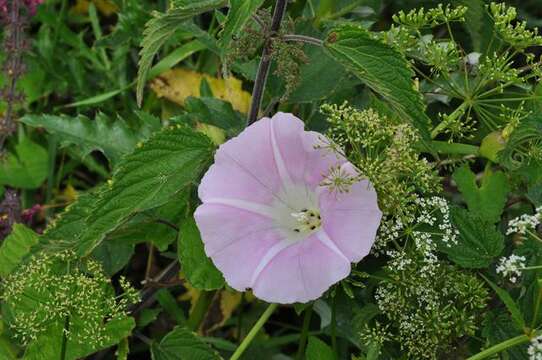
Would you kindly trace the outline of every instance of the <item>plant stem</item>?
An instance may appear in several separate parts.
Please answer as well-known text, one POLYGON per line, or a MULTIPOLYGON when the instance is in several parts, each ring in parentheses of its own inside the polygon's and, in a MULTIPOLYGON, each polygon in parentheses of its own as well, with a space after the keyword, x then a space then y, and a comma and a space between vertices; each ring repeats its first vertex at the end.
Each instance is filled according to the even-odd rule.
POLYGON ((192 312, 189 317, 186 324, 188 328, 192 330, 192 331, 196 331, 200 326, 211 303, 215 295, 216 291, 202 291, 200 294, 192 312))
POLYGON ((332 302, 331 323, 331 337, 333 353, 337 355, 337 349, 336 328, 336 299, 337 295, 336 294, 333 298, 332 302))
POLYGON ((307 341, 310 323, 311 318, 312 314, 313 306, 311 303, 304 311, 304 316, 301 335, 299 342, 298 350, 296 358, 300 360, 302 359, 304 354, 307 341))
POLYGON ((535 306, 533 317, 532 319, 530 328, 532 329, 535 328, 540 308, 540 304, 542 299, 542 288, 540 288, 538 294, 538 295, 535 306))
POLYGON ((509 339, 482 351, 475 355, 466 359, 468 360, 481 360, 503 351, 507 349, 530 341, 530 337, 526 335, 520 335, 509 339))
POLYGON ((63 332, 61 348, 60 360, 64 360, 66 359, 67 349, 67 341, 68 341, 67 337, 67 333, 68 333, 70 329, 70 325, 69 316, 66 316, 64 326, 65 332, 63 332))
POLYGON ((463 155, 479 155, 479 147, 474 145, 465 144, 459 143, 449 143, 446 141, 432 141, 428 144, 438 153, 446 154, 463 155))
POLYGON ((281 37, 286 41, 292 41, 305 43, 318 46, 323 46, 323 41, 320 39, 314 38, 309 36, 294 34, 288 34, 281 37))
POLYGON ((271 60, 272 42, 280 28, 281 23, 286 11, 287 4, 287 0, 277 0, 272 19, 270 31, 265 42, 263 49, 262 54, 257 73, 253 90, 250 110, 248 114, 247 121, 249 125, 257 120, 262 101, 266 83, 270 68, 271 60))
POLYGON ((250 344, 259 331, 269 318, 275 310, 279 304, 273 303, 268 306, 268 307, 260 317, 256 323, 249 332, 246 337, 239 346, 234 353, 230 359, 231 360, 238 360, 250 344))

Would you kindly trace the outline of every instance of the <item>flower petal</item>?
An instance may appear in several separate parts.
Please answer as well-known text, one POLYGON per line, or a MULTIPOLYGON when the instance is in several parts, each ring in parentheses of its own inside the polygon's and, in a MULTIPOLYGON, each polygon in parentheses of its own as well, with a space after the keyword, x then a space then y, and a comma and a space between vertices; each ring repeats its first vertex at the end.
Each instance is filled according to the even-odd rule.
POLYGON ((226 205, 212 204, 202 204, 197 209, 194 216, 204 242, 206 254, 210 257, 215 265, 223 274, 229 285, 241 292, 252 286, 252 275, 256 269, 261 259, 272 246, 281 241, 281 235, 277 230, 276 225, 271 219, 251 211, 226 205))
POLYGON ((222 198, 239 199, 267 204, 276 199, 278 192, 282 185, 274 158, 270 135, 270 119, 265 118, 247 128, 238 136, 221 145, 215 155, 215 162, 206 173, 198 189, 198 194, 203 203, 209 198, 221 197, 222 198))
MULTIPOLYGON (((362 180, 352 185, 349 192, 345 193, 333 192, 326 188, 320 188, 320 195, 319 200, 322 219, 322 225, 325 231, 341 251, 350 261, 355 262, 359 261, 368 254, 375 240, 376 233, 379 226, 382 215, 377 203, 377 195, 373 187, 368 180, 362 180)), ((343 165, 342 169, 352 173, 353 169, 352 165, 348 163, 343 165)))
POLYGON ((285 248, 273 257, 255 280, 253 291, 255 296, 268 302, 284 303, 307 302, 318 298, 333 284, 348 276, 350 272, 350 262, 323 243, 317 236, 314 235, 302 241, 285 248))
POLYGON ((277 168, 284 183, 304 184, 308 185, 311 190, 314 190, 322 180, 324 175, 331 166, 341 163, 345 161, 343 157, 330 151, 327 147, 328 140, 322 135, 315 132, 310 132, 304 131, 304 123, 299 119, 291 114, 278 112, 271 120, 272 132, 272 142, 277 168))

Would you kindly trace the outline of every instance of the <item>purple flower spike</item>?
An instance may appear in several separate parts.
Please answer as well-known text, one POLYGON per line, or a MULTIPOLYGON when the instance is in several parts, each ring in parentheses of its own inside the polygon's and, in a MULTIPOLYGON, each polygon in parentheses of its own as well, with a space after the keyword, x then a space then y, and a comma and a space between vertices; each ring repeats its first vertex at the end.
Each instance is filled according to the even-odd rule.
POLYGON ((318 133, 305 131, 303 122, 291 114, 278 113, 272 118, 264 118, 245 129, 241 134, 222 145, 215 154, 215 162, 204 176, 198 190, 202 203, 194 213, 207 254, 222 273, 230 286, 240 291, 251 288, 257 297, 268 302, 284 303, 305 302, 319 298, 330 286, 349 275, 352 262, 357 262, 367 255, 373 245, 382 214, 378 207, 376 192, 368 180, 360 180, 356 169, 340 155, 331 151, 325 137, 318 133))

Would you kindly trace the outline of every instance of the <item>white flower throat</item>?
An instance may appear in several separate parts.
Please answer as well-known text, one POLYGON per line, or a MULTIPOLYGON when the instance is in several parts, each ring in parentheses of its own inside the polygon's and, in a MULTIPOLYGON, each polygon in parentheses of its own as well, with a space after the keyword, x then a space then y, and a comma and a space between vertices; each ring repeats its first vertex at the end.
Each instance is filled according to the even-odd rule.
POLYGON ((321 226, 321 216, 317 210, 303 209, 299 212, 294 212, 290 214, 297 222, 297 226, 293 230, 298 233, 307 233, 313 231, 317 229, 321 226))

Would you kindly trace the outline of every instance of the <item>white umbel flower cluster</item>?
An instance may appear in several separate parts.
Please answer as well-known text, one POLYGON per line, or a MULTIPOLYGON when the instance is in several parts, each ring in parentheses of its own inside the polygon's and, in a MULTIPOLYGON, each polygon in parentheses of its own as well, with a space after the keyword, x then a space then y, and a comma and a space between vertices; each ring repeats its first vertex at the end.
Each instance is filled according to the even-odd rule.
POLYGON ((508 257, 503 257, 499 260, 499 264, 496 269, 496 272, 509 279, 509 282, 516 283, 518 279, 522 274, 522 270, 525 266, 526 257, 513 254, 508 257))
POLYGON ((527 351, 529 356, 529 360, 542 360, 542 336, 539 336, 531 340, 530 345, 527 351))
POLYGON ((523 235, 526 235, 527 231, 535 228, 541 223, 542 219, 542 206, 536 208, 535 214, 531 215, 525 214, 513 219, 509 222, 508 227, 506 234, 508 235, 516 233, 523 235))

